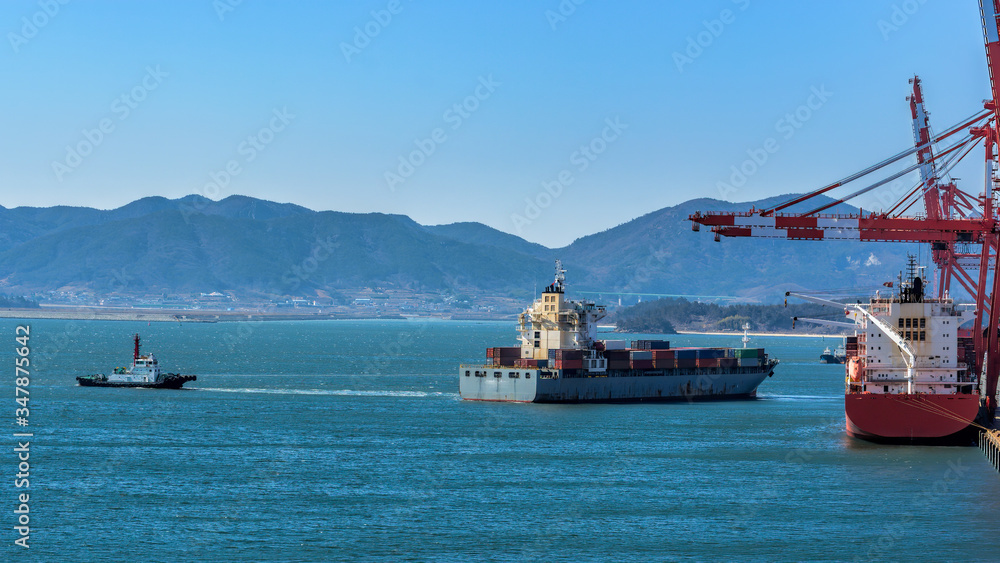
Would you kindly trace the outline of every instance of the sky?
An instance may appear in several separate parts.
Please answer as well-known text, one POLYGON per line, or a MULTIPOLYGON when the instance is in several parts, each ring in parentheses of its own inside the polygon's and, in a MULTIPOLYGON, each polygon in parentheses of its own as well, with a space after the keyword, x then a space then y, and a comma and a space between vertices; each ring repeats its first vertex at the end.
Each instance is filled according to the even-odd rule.
MULTIPOLYGON (((746 201, 817 188, 912 146, 907 80, 919 73, 935 130, 941 131, 980 110, 989 90, 978 4, 975 0, 848 0, 832 3, 792 0, 716 0, 664 1, 548 0, 489 2, 390 0, 331 2, 243 0, 148 0, 140 2, 39 0, 0 2, 4 46, 0 44, 0 128, 0 203, 3 207, 70 205, 111 209, 146 196, 180 197, 196 193, 216 200, 239 194, 321 210, 404 214, 425 225, 477 221, 552 248, 696 197, 746 201), (760 162, 744 177, 732 176, 754 154, 760 162)), ((968 192, 980 192, 984 175, 980 155, 955 170, 968 192)), ((875 192, 858 204, 871 209, 880 202, 875 192)))

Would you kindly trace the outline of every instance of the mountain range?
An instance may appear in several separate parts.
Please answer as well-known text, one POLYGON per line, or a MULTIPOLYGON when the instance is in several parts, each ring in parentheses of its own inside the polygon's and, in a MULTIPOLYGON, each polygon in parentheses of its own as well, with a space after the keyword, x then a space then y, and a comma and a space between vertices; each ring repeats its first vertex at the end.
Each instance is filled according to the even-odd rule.
MULTIPOLYGON (((0 292, 10 293, 67 290, 130 294, 228 291, 287 296, 312 296, 318 292, 375 287, 424 291, 485 292, 520 297, 530 294, 551 281, 554 259, 562 259, 571 289, 584 291, 707 296, 727 296, 775 301, 787 290, 869 287, 894 279, 912 245, 831 241, 791 241, 775 239, 725 239, 717 243, 709 232, 693 232, 687 217, 695 211, 736 211, 766 207, 787 200, 791 195, 741 204, 701 198, 653 212, 613 228, 581 238, 562 248, 549 248, 472 221, 427 227, 399 214, 325 212, 237 195, 216 201, 193 195, 178 199, 146 197, 114 210, 68 207, 0 209, 0 292)), ((834 212, 857 212, 842 203, 834 212)))

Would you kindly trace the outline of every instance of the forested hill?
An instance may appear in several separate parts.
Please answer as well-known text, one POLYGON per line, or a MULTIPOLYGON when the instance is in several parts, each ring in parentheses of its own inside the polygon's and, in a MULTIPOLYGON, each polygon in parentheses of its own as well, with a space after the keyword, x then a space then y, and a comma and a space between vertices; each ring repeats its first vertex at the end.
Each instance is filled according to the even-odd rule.
MULTIPOLYGON (((744 324, 750 324, 750 331, 773 332, 788 332, 792 330, 792 317, 819 318, 830 318, 837 315, 830 308, 815 304, 757 305, 740 304, 726 305, 693 302, 676 298, 666 298, 645 302, 617 311, 610 320, 615 322, 619 331, 642 333, 672 333, 678 330, 705 331, 741 331, 744 324)), ((796 323, 796 331, 835 334, 841 332, 834 328, 814 324, 796 323)))
POLYGON ((402 215, 319 212, 298 206, 234 195, 218 202, 191 195, 181 199, 145 198, 113 210, 70 207, 0 209, 0 291, 12 294, 61 289, 111 293, 250 291, 286 295, 317 295, 319 291, 365 287, 468 291, 526 297, 551 281, 553 260, 563 259, 571 290, 657 294, 734 296, 745 299, 776 300, 787 290, 877 286, 896 277, 909 245, 851 242, 792 241, 772 239, 725 239, 715 243, 710 232, 693 232, 687 217, 695 211, 730 211, 766 207, 789 196, 738 204, 702 198, 652 212, 614 228, 578 239, 565 248, 552 249, 475 222, 425 227, 402 215))

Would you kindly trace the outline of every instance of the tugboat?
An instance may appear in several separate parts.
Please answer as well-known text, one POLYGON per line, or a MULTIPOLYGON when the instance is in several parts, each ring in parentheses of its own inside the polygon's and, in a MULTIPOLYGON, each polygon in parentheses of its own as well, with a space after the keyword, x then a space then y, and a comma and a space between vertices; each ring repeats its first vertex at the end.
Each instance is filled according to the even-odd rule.
POLYGON ((829 347, 824 350, 820 357, 820 363, 831 364, 844 364, 846 360, 846 351, 845 344, 842 344, 835 349, 832 353, 829 347))
POLYGON ((197 380, 195 375, 183 375, 172 373, 161 373, 157 358, 152 354, 140 355, 140 334, 134 334, 134 353, 132 366, 127 368, 123 367, 114 368, 112 375, 101 374, 82 376, 76 378, 80 386, 114 387, 180 389, 185 382, 197 380))

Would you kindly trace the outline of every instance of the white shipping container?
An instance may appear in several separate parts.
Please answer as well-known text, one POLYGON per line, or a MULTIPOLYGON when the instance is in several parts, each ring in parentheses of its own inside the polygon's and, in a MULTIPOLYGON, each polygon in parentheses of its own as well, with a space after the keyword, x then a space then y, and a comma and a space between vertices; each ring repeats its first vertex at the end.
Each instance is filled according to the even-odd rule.
POLYGON ((603 340, 604 345, 606 350, 624 350, 627 348, 625 340, 603 340))

